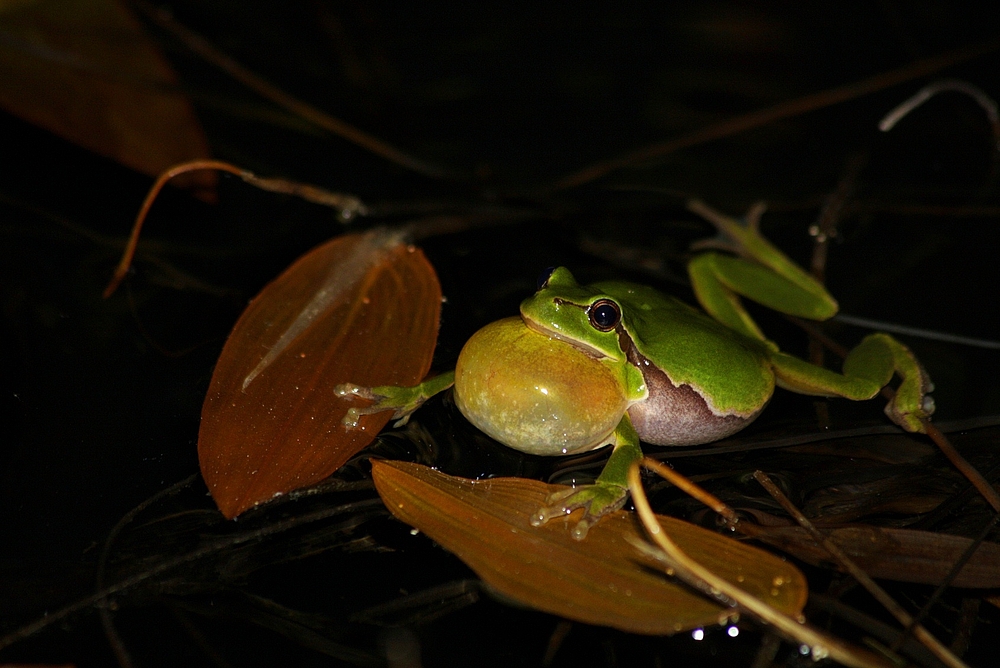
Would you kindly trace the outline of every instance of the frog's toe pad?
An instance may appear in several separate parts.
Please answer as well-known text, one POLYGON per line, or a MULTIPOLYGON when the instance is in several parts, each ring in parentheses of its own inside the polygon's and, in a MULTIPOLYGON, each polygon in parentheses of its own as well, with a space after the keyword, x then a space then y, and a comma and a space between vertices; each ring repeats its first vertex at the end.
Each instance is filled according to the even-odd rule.
POLYGON ((375 399, 376 397, 370 388, 361 386, 351 383, 342 383, 337 385, 333 389, 334 393, 339 397, 345 398, 352 397, 358 397, 368 399, 375 399))
POLYGON ((547 497, 546 502, 547 505, 541 508, 532 516, 531 521, 532 526, 540 526, 555 518, 570 514, 577 506, 572 506, 568 504, 562 504, 561 501, 575 494, 579 490, 575 489, 570 489, 558 492, 547 497))
POLYGON ((361 416, 369 413, 364 409, 354 407, 350 407, 340 422, 349 429, 354 429, 358 427, 361 416))
POLYGON ((918 404, 894 401, 887 404, 885 408, 885 414, 894 422, 907 431, 915 433, 925 433, 924 421, 929 420, 935 409, 935 403, 933 397, 926 395, 921 397, 918 404))
POLYGON ((550 495, 546 501, 546 505, 534 514, 530 521, 533 526, 540 526, 555 518, 568 515, 580 507, 585 510, 583 518, 572 529, 572 537, 577 540, 582 540, 593 525, 603 516, 621 508, 627 499, 627 489, 620 486, 604 483, 597 483, 572 489, 560 491, 550 495))

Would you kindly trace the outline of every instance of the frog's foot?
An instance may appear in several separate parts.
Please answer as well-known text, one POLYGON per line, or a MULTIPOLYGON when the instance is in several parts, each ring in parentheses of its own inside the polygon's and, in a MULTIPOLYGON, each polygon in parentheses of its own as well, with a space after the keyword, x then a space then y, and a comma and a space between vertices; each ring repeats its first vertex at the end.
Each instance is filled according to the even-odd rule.
POLYGON ((935 410, 934 400, 928 395, 935 389, 926 371, 911 350, 888 334, 881 332, 876 332, 866 336, 848 355, 844 363, 844 372, 847 377, 864 379, 880 387, 887 385, 895 373, 901 380, 892 398, 885 408, 885 414, 894 422, 906 431, 918 433, 926 433, 925 424, 935 410))
POLYGON ((370 388, 348 383, 343 383, 334 387, 334 392, 338 397, 345 398, 356 397, 373 401, 371 405, 361 407, 351 406, 342 420, 342 424, 351 429, 358 428, 361 416, 392 410, 393 416, 397 421, 394 426, 398 427, 406 424, 410 416, 424 401, 417 401, 411 396, 414 388, 406 388, 387 386, 370 388))
POLYGON ((766 202, 761 201, 755 202, 749 208, 743 218, 733 218, 720 212, 698 199, 691 199, 686 204, 688 210, 698 215, 715 226, 717 233, 715 237, 696 241, 691 245, 691 249, 697 251, 712 249, 723 250, 738 255, 745 255, 746 238, 763 239, 760 230, 760 220, 767 208, 766 202))
POLYGON ((925 433, 926 429, 924 423, 929 420, 935 409, 935 403, 933 397, 928 394, 934 390, 934 386, 925 370, 913 357, 913 362, 918 368, 919 372, 904 379, 897 389, 893 398, 885 407, 884 412, 895 423, 910 432, 925 433))
POLYGON ((402 426, 409 420, 410 415, 431 397, 451 387, 454 382, 454 372, 449 372, 434 377, 415 386, 409 387, 389 386, 365 387, 350 383, 340 384, 334 387, 334 392, 338 397, 345 398, 356 397, 373 401, 372 405, 349 408, 342 422, 347 428, 357 428, 361 416, 392 410, 396 428, 402 426))
POLYGON ((620 485, 603 482, 596 483, 554 493, 546 499, 546 505, 534 514, 531 520, 533 526, 540 526, 552 519, 569 514, 576 509, 584 508, 585 512, 583 517, 572 530, 571 535, 576 540, 584 539, 589 529, 603 516, 621 508, 627 499, 628 490, 620 485))

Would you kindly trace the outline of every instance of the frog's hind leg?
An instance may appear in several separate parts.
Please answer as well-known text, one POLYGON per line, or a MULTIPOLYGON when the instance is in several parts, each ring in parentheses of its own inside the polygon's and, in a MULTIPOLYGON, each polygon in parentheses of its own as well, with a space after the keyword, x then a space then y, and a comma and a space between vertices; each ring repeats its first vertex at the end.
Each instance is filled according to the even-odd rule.
POLYGON ((886 416, 909 432, 925 432, 923 421, 928 419, 934 410, 933 398, 927 395, 933 390, 931 380, 912 352, 904 345, 886 333, 874 333, 865 337, 859 345, 850 352, 845 360, 842 375, 814 365, 784 353, 776 352, 770 355, 777 383, 780 387, 804 394, 824 396, 837 396, 853 400, 866 400, 874 397, 891 379, 895 372, 902 380, 893 398, 885 408, 886 416))
POLYGON ((719 230, 719 238, 700 245, 726 249, 736 256, 713 252, 702 253, 689 262, 689 273, 698 302, 712 317, 734 330, 765 343, 771 349, 770 356, 778 385, 800 393, 863 400, 872 398, 897 374, 903 379, 885 413, 901 427, 912 432, 925 432, 923 423, 933 411, 933 400, 926 394, 932 390, 929 378, 910 350, 886 333, 868 335, 848 356, 841 375, 779 352, 777 346, 767 339, 739 301, 741 296, 783 313, 822 322, 836 314, 839 305, 818 281, 761 236, 757 223, 763 207, 753 207, 744 221, 725 216, 699 201, 688 202, 688 209, 712 223, 719 230))
POLYGON ((724 215, 699 201, 690 201, 687 207, 713 224, 719 230, 719 237, 696 245, 702 247, 717 247, 732 252, 735 256, 714 252, 704 252, 693 258, 688 267, 695 295, 704 309, 717 320, 731 328, 753 338, 767 340, 740 303, 740 295, 776 311, 813 320, 824 321, 837 313, 838 305, 822 284, 763 237, 758 230, 757 220, 763 208, 752 208, 746 220, 742 221, 724 215))

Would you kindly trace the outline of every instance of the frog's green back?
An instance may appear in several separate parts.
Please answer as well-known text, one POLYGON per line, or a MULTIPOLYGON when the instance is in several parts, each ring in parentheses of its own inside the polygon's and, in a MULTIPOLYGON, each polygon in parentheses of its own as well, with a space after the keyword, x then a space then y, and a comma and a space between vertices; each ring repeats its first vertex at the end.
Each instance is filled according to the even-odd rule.
POLYGON ((623 324, 640 353, 668 375, 675 384, 689 384, 710 401, 710 408, 720 414, 749 415, 759 410, 771 396, 774 386, 774 378, 764 345, 735 332, 688 305, 647 286, 617 281, 597 283, 591 287, 613 298, 621 304, 623 312, 623 324))

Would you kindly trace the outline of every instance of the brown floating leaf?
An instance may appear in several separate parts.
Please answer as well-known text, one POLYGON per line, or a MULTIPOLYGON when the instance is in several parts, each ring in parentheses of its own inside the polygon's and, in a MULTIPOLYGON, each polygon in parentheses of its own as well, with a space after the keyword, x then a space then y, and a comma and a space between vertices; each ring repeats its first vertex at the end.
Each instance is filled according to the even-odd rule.
MULTIPOLYGON (((835 544, 839 547, 871 577, 935 585, 940 584, 972 541, 964 537, 914 530, 858 525, 823 530, 835 544)), ((831 556, 800 527, 762 527, 755 537, 813 565, 831 562, 831 556)), ((983 541, 951 585, 957 587, 980 588, 1000 588, 1000 545, 983 541)))
MULTIPOLYGON (((451 477, 419 464, 373 460, 373 475, 379 494, 394 516, 422 531, 466 562, 485 582, 503 594, 528 605, 569 619, 645 634, 669 634, 716 623, 725 618, 725 609, 667 578, 633 549, 625 537, 644 538, 643 530, 633 515, 622 510, 599 521, 582 541, 573 540, 570 533, 581 511, 539 527, 531 527, 529 518, 558 487, 527 479, 500 478, 477 481, 451 477)), ((799 615, 808 594, 804 575, 782 559, 758 549, 670 517, 660 517, 666 531, 692 558, 786 614, 799 615)))
MULTIPOLYGON (((189 102, 176 88, 176 79, 169 65, 146 37, 140 25, 117 0, 62 0, 55 2, 23 0, 0 4, 3 32, 0 48, 0 105, 10 112, 82 146, 153 176, 175 163, 208 156, 208 143, 189 102)), ((198 184, 213 184, 215 176, 205 172, 194 177, 198 184)))
POLYGON ((350 403, 335 396, 333 386, 347 381, 369 386, 417 384, 428 372, 437 336, 442 294, 434 270, 420 250, 401 242, 398 235, 377 231, 338 237, 303 256, 259 294, 240 317, 219 358, 203 408, 198 448, 201 471, 220 510, 228 519, 279 494, 314 484, 331 474, 359 450, 372 441, 391 416, 388 412, 363 417, 357 429, 349 430, 340 424, 350 403))

